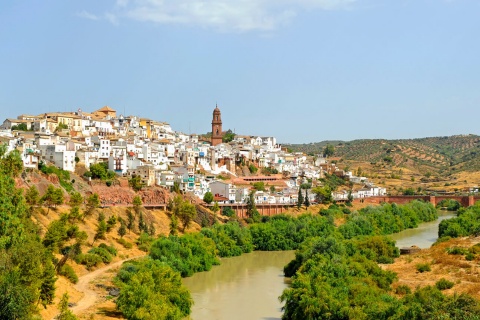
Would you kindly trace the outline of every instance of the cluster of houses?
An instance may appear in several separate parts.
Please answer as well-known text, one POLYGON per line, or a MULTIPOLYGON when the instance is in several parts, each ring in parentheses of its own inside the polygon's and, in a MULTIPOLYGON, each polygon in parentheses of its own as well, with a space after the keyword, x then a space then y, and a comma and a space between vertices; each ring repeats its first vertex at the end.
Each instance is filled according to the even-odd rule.
MULTIPOLYGON (((325 173, 340 175, 365 186, 351 194, 356 198, 387 194, 386 190, 372 185, 365 179, 339 169, 321 156, 313 157, 298 153, 292 153, 278 144, 274 137, 261 137, 236 135, 227 143, 215 142, 198 135, 189 135, 173 130, 168 123, 132 116, 118 115, 114 109, 106 106, 91 113, 84 112, 80 109, 74 112, 55 112, 36 115, 21 115, 14 119, 6 119, 0 127, 0 142, 7 144, 8 150, 19 149, 25 168, 37 168, 40 162, 54 165, 61 169, 73 172, 79 164, 89 170, 91 164, 108 163, 108 168, 120 176, 126 177, 139 176, 145 186, 159 186, 170 188, 176 183, 182 192, 191 193, 202 199, 206 192, 211 192, 218 203, 244 203, 254 183, 262 181, 267 188, 256 192, 256 203, 293 204, 297 202, 298 190, 301 184, 322 178, 325 173), (251 175, 247 168, 251 165, 258 169, 259 174, 251 175)), ((218 132, 219 117, 220 111, 216 108, 213 116, 218 118, 212 122, 212 133, 218 132)), ((332 194, 336 200, 342 200, 349 195, 342 192, 332 194)), ((315 202, 314 195, 310 193, 311 202, 315 202)))

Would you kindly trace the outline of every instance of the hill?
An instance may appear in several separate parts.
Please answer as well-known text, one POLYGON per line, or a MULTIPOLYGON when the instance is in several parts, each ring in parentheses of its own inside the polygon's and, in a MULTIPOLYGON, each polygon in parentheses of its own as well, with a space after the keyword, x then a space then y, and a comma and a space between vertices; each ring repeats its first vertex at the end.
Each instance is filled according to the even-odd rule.
POLYGON ((285 146, 294 152, 302 152, 312 155, 322 154, 325 147, 329 144, 335 147, 334 157, 329 158, 341 168, 369 178, 377 184, 387 187, 390 194, 400 193, 407 188, 412 188, 419 191, 428 190, 453 192, 462 191, 467 188, 480 183, 480 136, 474 135, 456 135, 456 136, 390 140, 384 139, 365 139, 349 141, 327 141, 305 144, 289 144, 285 146))

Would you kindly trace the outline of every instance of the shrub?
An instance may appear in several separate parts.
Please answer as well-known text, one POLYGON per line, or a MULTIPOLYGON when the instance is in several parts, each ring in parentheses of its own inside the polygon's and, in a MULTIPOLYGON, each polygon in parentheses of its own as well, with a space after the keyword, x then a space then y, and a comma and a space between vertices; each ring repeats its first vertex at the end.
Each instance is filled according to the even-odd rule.
POLYGON ((431 268, 429 263, 420 263, 422 264, 417 264, 416 267, 417 271, 421 273, 431 271, 431 268))
POLYGON ((99 247, 95 248, 93 248, 88 251, 89 255, 90 254, 98 255, 105 264, 107 264, 111 262, 113 258, 109 251, 103 248, 99 247))
POLYGON ((406 285, 400 285, 396 288, 395 293, 401 295, 410 294, 411 292, 411 288, 406 285))
POLYGON ((100 248, 102 248, 108 251, 112 256, 116 256, 117 254, 117 249, 115 247, 106 245, 107 244, 103 243, 98 246, 100 248))
POLYGON ((457 255, 464 255, 468 253, 467 249, 458 247, 454 247, 452 248, 447 248, 446 250, 448 254, 457 255))
POLYGON ((71 266, 67 265, 63 265, 58 272, 58 274, 66 277, 71 283, 76 284, 78 281, 78 277, 74 270, 71 266))
POLYGON ((118 239, 117 242, 123 246, 123 247, 127 249, 131 249, 133 246, 133 244, 129 242, 122 238, 118 239))
POLYGON ((475 259, 475 255, 473 254, 474 253, 468 252, 465 257, 466 260, 469 261, 473 261, 475 259))
POLYGON ((445 279, 446 278, 441 278, 440 280, 435 283, 436 288, 440 290, 442 290, 451 289, 454 285, 454 283, 450 281, 445 279))
POLYGON ((78 263, 86 266, 88 270, 99 265, 101 262, 102 264, 102 259, 99 255, 95 254, 88 253, 86 254, 78 254, 75 258, 74 260, 78 263))

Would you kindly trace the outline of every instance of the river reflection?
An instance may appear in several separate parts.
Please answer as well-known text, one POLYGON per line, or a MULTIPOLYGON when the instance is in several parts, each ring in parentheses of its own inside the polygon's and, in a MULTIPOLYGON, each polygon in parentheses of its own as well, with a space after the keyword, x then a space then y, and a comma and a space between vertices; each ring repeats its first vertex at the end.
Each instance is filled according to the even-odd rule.
POLYGON ((221 265, 213 267, 211 271, 198 273, 189 278, 184 278, 182 281, 189 290, 195 302, 190 319, 196 320, 253 319, 259 319, 272 320, 281 318, 281 304, 278 298, 287 286, 283 273, 283 267, 294 258, 294 251, 283 251, 267 252, 257 251, 237 257, 221 259, 221 265))
POLYGON ((409 247, 415 245, 423 249, 428 248, 438 239, 438 226, 442 220, 448 219, 456 217, 456 212, 439 211, 439 218, 435 221, 428 222, 420 224, 418 228, 412 229, 408 229, 400 232, 396 234, 391 235, 391 238, 396 241, 396 246, 400 248, 405 247, 409 247))

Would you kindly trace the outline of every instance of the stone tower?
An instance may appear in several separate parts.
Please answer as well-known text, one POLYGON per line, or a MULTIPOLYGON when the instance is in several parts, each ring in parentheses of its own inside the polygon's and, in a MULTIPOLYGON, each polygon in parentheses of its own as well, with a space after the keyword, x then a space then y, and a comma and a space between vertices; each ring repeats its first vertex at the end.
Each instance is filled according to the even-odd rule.
POLYGON ((223 134, 222 133, 222 125, 221 114, 220 110, 217 105, 213 112, 212 127, 212 135, 211 142, 212 146, 215 146, 221 143, 222 143, 223 134))

